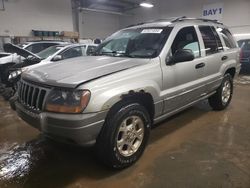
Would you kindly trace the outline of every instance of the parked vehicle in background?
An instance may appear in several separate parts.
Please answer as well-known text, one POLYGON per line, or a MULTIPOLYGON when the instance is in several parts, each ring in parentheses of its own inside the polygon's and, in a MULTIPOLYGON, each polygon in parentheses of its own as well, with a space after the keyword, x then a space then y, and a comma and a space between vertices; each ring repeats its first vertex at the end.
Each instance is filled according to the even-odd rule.
POLYGON ((58 41, 30 41, 32 42, 27 42, 17 45, 20 47, 35 54, 40 52, 45 49, 52 46, 62 44, 68 44, 68 42, 58 41))
POLYGON ((242 66, 241 71, 240 73, 245 74, 250 74, 250 38, 248 39, 243 39, 238 41, 238 44, 241 49, 241 62, 242 66))
POLYGON ((26 70, 40 66, 45 64, 67 59, 89 55, 96 49, 97 45, 93 44, 60 44, 62 45, 58 45, 52 46, 34 55, 35 54, 30 53, 28 61, 28 63, 20 64, 17 65, 12 67, 12 71, 9 76, 9 80, 10 79, 17 76, 22 72, 26 70), (38 62, 32 62, 37 58, 35 57, 39 57, 40 61, 38 62), (33 58, 30 57, 33 56, 33 58))
POLYGON ((93 54, 93 51, 94 53, 99 44, 86 44, 83 46, 85 49, 83 52, 85 56, 88 56, 93 54))
MULTIPOLYGON (((22 72, 26 70, 26 71, 32 68, 62 60, 78 57, 85 56, 90 53, 95 49, 97 45, 91 44, 64 44, 52 46, 36 54, 31 53, 24 49, 19 48, 19 47, 12 44, 8 44, 10 45, 7 47, 9 51, 14 51, 20 55, 21 56, 26 57, 26 59, 21 63, 14 65, 9 69, 8 80, 8 81, 4 83, 9 87, 14 87, 16 82, 18 81, 22 72)), ((13 92, 11 95, 5 96, 5 100, 6 99, 10 98, 13 94, 13 92)))
MULTIPOLYGON (((8 72, 10 67, 18 63, 21 63, 23 60, 22 56, 21 56, 14 52, 10 53, 1 53, 0 58, 0 84, 1 82, 5 82, 8 81, 4 78, 8 78, 8 72)), ((36 41, 32 42, 27 42, 19 45, 19 47, 31 52, 32 53, 34 54, 39 52, 51 46, 57 45, 60 44, 65 44, 65 42, 59 41, 36 41)))
POLYGON ((16 111, 22 119, 49 137, 60 141, 87 146, 95 146, 97 156, 103 163, 113 168, 125 168, 136 162, 141 156, 147 144, 152 125, 195 104, 201 100, 208 99, 210 106, 215 110, 224 110, 231 102, 233 91, 233 80, 238 74, 240 70, 239 55, 239 49, 230 32, 223 24, 213 20, 187 18, 183 17, 175 19, 164 20, 136 25, 117 32, 100 44, 93 56, 72 59, 45 65, 24 72, 18 86, 18 98, 15 104, 16 111))

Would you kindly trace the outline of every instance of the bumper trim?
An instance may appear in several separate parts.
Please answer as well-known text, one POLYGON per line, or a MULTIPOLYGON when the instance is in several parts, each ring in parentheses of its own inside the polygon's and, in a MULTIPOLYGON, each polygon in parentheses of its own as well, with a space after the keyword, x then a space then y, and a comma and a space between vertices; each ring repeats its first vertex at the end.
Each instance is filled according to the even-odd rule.
POLYGON ((15 103, 17 113, 23 120, 49 137, 55 140, 62 142, 84 146, 89 146, 94 145, 104 123, 107 111, 100 112, 88 114, 64 114, 45 112, 38 113, 34 113, 30 111, 24 107, 18 102, 15 103))

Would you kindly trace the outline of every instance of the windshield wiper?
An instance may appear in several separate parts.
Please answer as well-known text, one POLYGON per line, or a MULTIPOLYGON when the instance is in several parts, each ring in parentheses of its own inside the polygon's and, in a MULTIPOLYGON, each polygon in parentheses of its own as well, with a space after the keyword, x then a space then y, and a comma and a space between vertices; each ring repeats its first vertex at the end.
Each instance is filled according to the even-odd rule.
POLYGON ((120 54, 124 54, 126 53, 122 53, 117 51, 112 51, 108 52, 103 52, 99 53, 102 55, 103 54, 114 54, 112 55, 120 54))
POLYGON ((93 55, 106 55, 110 54, 115 57, 128 57, 133 58, 133 56, 131 56, 128 54, 124 52, 114 51, 109 51, 111 52, 106 52, 96 53, 93 55))

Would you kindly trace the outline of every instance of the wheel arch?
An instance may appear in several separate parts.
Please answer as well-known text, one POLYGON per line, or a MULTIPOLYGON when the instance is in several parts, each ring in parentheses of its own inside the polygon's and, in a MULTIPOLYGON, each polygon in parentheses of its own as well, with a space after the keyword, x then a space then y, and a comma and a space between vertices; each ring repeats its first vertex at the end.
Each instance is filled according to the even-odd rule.
POLYGON ((120 100, 116 101, 111 107, 108 112, 108 115, 112 114, 113 110, 118 108, 121 107, 121 104, 128 103, 126 104, 133 103, 138 103, 144 107, 147 111, 149 114, 151 121, 153 121, 155 112, 154 101, 152 96, 150 93, 143 91, 145 90, 136 91, 132 90, 125 94, 124 94, 120 96, 120 100))
POLYGON ((236 74, 236 68, 234 67, 230 67, 232 68, 229 68, 226 70, 224 75, 229 74, 233 77, 231 78, 234 78, 236 74))

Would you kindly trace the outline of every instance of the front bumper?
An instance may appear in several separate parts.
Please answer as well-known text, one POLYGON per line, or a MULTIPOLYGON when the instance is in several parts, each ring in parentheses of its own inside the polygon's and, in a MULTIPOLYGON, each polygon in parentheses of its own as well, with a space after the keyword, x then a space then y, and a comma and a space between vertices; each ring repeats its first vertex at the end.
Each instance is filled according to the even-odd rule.
POLYGON ((39 113, 39 114, 31 112, 30 110, 23 106, 18 102, 15 103, 17 113, 22 119, 32 126, 38 129, 47 136, 58 141, 85 146, 91 146, 95 144, 97 136, 98 136, 104 123, 105 118, 107 113, 107 111, 85 114, 64 114, 45 112, 39 113))

